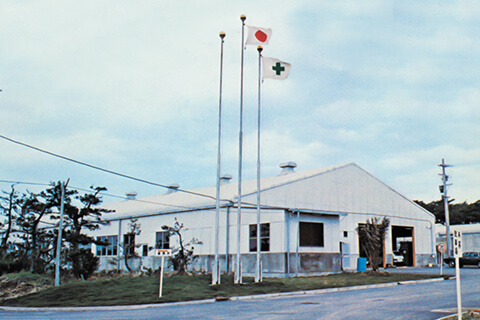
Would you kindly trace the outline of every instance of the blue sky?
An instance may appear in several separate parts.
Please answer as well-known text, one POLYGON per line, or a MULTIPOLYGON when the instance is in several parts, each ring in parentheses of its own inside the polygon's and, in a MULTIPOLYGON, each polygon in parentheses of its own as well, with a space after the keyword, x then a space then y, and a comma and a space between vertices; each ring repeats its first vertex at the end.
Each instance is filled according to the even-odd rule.
MULTIPOLYGON (((478 105, 480 100, 480 4, 473 1, 423 2, 367 1, 176 1, 5 1, 1 3, 0 98, 0 134, 55 153, 114 171, 163 184, 178 183, 184 189, 215 185, 218 115, 220 31, 226 31, 224 61, 222 172, 231 174, 237 181, 241 30, 240 15, 245 13, 247 25, 273 28, 272 39, 262 54, 292 63, 292 70, 287 80, 281 81, 266 79, 262 86, 262 176, 277 175, 281 162, 296 161, 298 171, 351 162, 355 162, 381 180, 407 197, 428 202, 440 199, 438 188, 441 158, 454 167, 448 169, 453 184, 448 193, 459 202, 480 200, 480 134, 478 105)), ((85 188, 94 185, 106 186, 111 194, 120 195, 135 190, 141 196, 163 193, 163 189, 124 179, 67 162, 0 139, 0 180, 46 182, 70 179, 70 186, 85 188)), ((248 45, 245 55, 244 138, 244 181, 256 176, 257 48, 248 45)), ((9 184, 1 183, 2 190, 9 190, 9 184)))

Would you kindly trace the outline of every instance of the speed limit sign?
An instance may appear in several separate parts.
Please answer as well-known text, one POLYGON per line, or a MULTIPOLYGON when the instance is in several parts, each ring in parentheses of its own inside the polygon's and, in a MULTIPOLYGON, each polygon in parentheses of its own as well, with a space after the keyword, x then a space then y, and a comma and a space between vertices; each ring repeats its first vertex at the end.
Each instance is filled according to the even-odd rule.
POLYGON ((437 246, 437 248, 438 252, 443 253, 446 251, 446 244, 444 243, 439 243, 437 246))

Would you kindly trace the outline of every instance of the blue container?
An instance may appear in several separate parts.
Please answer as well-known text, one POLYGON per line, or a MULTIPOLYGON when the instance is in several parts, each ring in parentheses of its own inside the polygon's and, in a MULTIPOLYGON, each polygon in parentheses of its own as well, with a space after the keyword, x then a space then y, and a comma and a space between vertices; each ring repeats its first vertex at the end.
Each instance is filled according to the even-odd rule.
POLYGON ((358 258, 357 259, 357 271, 364 272, 362 271, 366 271, 367 259, 365 258, 360 258, 362 257, 358 258))

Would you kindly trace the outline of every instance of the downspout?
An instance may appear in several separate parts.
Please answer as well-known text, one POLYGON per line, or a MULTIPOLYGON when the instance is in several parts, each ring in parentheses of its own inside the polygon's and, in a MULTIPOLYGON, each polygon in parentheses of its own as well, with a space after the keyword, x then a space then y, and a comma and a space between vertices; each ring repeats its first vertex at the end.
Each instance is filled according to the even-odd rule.
MULTIPOLYGON (((437 260, 437 256, 435 247, 435 243, 434 230, 432 223, 429 221, 428 221, 430 225, 431 232, 431 236, 432 256, 434 258, 434 262, 438 261, 437 260)), ((443 263, 442 261, 441 263, 443 263)))
POLYGON ((285 211, 286 215, 286 251, 287 255, 286 260, 286 269, 287 277, 291 276, 290 275, 290 262, 289 264, 290 258, 290 240, 289 242, 290 235, 290 231, 289 233, 290 228, 289 227, 290 215, 288 211, 285 211))
POLYGON ((120 260, 121 262, 120 255, 120 250, 121 246, 118 244, 120 244, 121 236, 121 229, 122 219, 120 219, 118 223, 118 230, 117 247, 117 270, 120 271, 120 260))
POLYGON ((230 270, 229 265, 230 260, 229 257, 229 237, 230 231, 229 233, 230 223, 230 216, 229 218, 230 210, 230 206, 226 206, 226 256, 225 260, 226 266, 226 273, 228 274, 230 270))
POLYGON ((299 263, 299 249, 300 231, 300 213, 301 212, 297 211, 297 232, 296 251, 296 262, 295 273, 296 277, 298 277, 299 263))

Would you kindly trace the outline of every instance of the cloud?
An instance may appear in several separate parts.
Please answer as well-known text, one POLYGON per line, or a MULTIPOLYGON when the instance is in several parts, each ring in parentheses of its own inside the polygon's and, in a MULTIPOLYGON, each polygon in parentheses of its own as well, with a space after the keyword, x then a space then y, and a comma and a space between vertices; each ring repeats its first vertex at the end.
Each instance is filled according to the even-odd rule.
MULTIPOLYGON (((225 3, 218 1, 157 2, 141 1, 134 4, 124 1, 52 1, 2 3, 3 48, 0 54, 0 87, 0 124, 3 134, 40 147, 98 165, 161 182, 176 182, 187 188, 214 184, 216 160, 219 90, 220 31, 225 31, 223 94, 223 171, 236 175, 238 162, 241 31, 240 14, 247 14, 247 24, 273 28, 273 37, 263 54, 290 62, 293 68, 286 81, 265 81, 262 85, 262 160, 265 175, 278 173, 278 163, 296 160, 300 170, 354 161, 411 197, 427 200, 436 198, 437 164, 442 157, 453 163, 476 163, 478 146, 479 52, 477 29, 480 6, 472 1, 464 3, 415 3, 304 1, 285 3, 249 1, 225 3)), ((58 180, 71 175, 80 184, 104 185, 117 192, 135 189, 142 195, 160 191, 75 166, 2 141, 2 159, 5 164, 0 176, 38 180, 58 180)), ((255 175, 258 56, 255 47, 247 46, 245 53, 244 84, 245 177, 255 175)), ((480 190, 475 185, 479 170, 475 165, 457 167, 454 190, 471 200, 480 190)))

